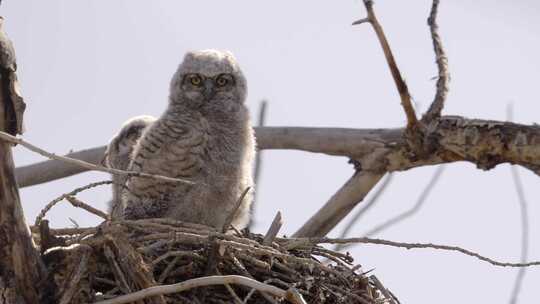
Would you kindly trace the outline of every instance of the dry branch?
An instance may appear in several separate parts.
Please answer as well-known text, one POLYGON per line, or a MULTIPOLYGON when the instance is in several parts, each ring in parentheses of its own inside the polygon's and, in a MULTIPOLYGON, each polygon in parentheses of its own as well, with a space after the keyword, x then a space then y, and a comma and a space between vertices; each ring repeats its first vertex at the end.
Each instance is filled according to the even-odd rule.
POLYGON ((540 261, 524 262, 512 263, 514 262, 501 262, 484 256, 470 250, 455 246, 443 245, 428 243, 413 243, 399 242, 365 237, 338 239, 329 238, 323 237, 325 238, 301 238, 293 239, 287 248, 290 250, 297 247, 308 246, 319 244, 348 244, 352 243, 371 244, 388 246, 409 249, 434 249, 459 252, 468 256, 474 257, 482 261, 484 261, 495 266, 506 267, 521 267, 540 266, 540 261))
MULTIPOLYGON (((40 303, 39 285, 45 276, 45 270, 32 240, 29 228, 26 224, 25 218, 21 204, 17 185, 15 180, 14 167, 10 143, 0 140, 0 300, 1 304, 40 303)), ((15 55, 13 47, 3 30, 3 19, 0 17, 0 130, 14 134, 22 134, 22 124, 25 105, 19 92, 17 83, 15 55)))
POLYGON ((432 120, 440 118, 449 89, 450 75, 448 71, 448 59, 442 45, 442 40, 438 31, 437 17, 439 0, 433 0, 431 11, 428 20, 428 25, 429 25, 438 69, 438 73, 435 98, 430 107, 423 117, 422 120, 427 123, 431 122, 432 120))
MULTIPOLYGON (((48 182, 88 171, 88 169, 84 167, 59 160, 50 160, 16 168, 16 176, 19 187, 25 187, 48 182), (39 172, 39 175, 34 173, 39 172)), ((106 146, 99 147, 83 150, 65 155, 67 157, 83 161, 94 164, 99 164, 102 162, 105 152, 106 146)))
POLYGON ((47 213, 53 207, 58 203, 63 200, 66 199, 71 196, 74 196, 79 193, 86 190, 103 185, 107 185, 112 183, 113 182, 108 180, 106 181, 95 182, 82 187, 77 188, 68 193, 63 194, 45 205, 36 218, 34 226, 39 227, 41 222, 47 213))
MULTIPOLYGON (((520 208, 521 224, 521 248, 520 261, 525 262, 528 258, 529 237, 528 210, 527 206, 528 204, 525 195, 522 182, 518 171, 516 167, 511 167, 511 172, 518 198, 520 208)), ((526 268, 520 268, 518 271, 511 294, 510 303, 514 304, 518 302, 518 297, 526 271, 526 268)))
MULTIPOLYGON (((260 152, 256 153, 255 160, 254 179, 255 187, 255 196, 257 193, 259 180, 262 169, 262 153, 259 151, 260 152)), ((262 127, 265 126, 266 120, 266 115, 267 111, 266 111, 268 103, 266 100, 263 100, 260 105, 258 121, 258 127, 262 127)))
MULTIPOLYGON (((421 159, 411 151, 404 136, 405 129, 355 129, 333 128, 275 127, 255 128, 259 149, 292 149, 350 157, 361 164, 362 171, 354 176, 328 203, 336 201, 341 205, 328 204, 298 233, 319 233, 305 236, 314 236, 331 230, 367 193, 378 179, 386 172, 402 171, 417 167, 462 161, 471 162, 481 169, 488 170, 502 163, 518 164, 540 174, 540 127, 536 125, 529 126, 515 123, 463 118, 458 116, 444 116, 432 124, 432 131, 425 141, 432 152, 421 159), (360 189, 355 189, 359 179, 366 182, 360 189), (327 215, 320 217, 321 212, 327 215), (340 213, 334 215, 333 211, 340 213)), ((57 166, 56 170, 63 171, 72 164, 57 166)), ((34 171, 33 175, 42 175, 43 171, 34 171)), ((43 163, 40 167, 48 167, 43 163)))
POLYGON ((73 196, 67 196, 66 199, 69 202, 75 207, 81 208, 95 215, 100 217, 105 220, 110 220, 110 215, 85 203, 73 196))
POLYGON ((376 34, 382 48, 394 81, 401 99, 401 103, 404 109, 407 119, 407 126, 410 128, 414 127, 418 122, 414 109, 411 102, 411 97, 407 86, 400 72, 389 44, 382 27, 378 21, 373 8, 373 0, 363 0, 365 6, 367 11, 367 18, 354 22, 353 25, 355 25, 367 22, 371 24, 376 34))
MULTIPOLYGON (((362 303, 375 303, 380 300, 380 294, 370 283, 366 275, 353 272, 352 257, 317 246, 312 246, 288 250, 284 247, 291 239, 278 238, 269 246, 265 245, 263 236, 245 231, 243 235, 233 235, 219 232, 212 228, 166 219, 145 219, 128 221, 105 221, 84 238, 73 235, 64 235, 52 228, 50 234, 61 238, 76 241, 47 250, 44 254, 55 283, 59 286, 73 286, 80 283, 80 290, 90 291, 81 293, 70 293, 68 297, 74 299, 73 304, 102 301, 98 303, 160 303, 155 296, 162 296, 166 303, 220 303, 249 298, 249 303, 261 303, 274 302, 271 297, 285 298, 294 303, 304 303, 301 298, 311 303, 339 303, 346 298, 363 298, 362 303), (249 285, 244 288, 225 287, 235 282, 223 281, 214 287, 201 283, 199 290, 175 289, 193 282, 189 280, 203 277, 212 255, 212 244, 216 244, 220 256, 215 268, 217 274, 242 276, 270 289, 281 290, 279 294, 249 285), (85 271, 85 266, 77 249, 91 247, 90 256, 84 258, 90 271, 85 271), (331 264, 318 262, 322 258, 331 258, 331 264), (259 293, 251 293, 252 288, 263 291, 259 293)), ((57 294, 54 300, 62 296, 57 294)))
MULTIPOLYGON (((258 195, 260 187, 260 179, 262 168, 263 160, 262 155, 262 151, 258 150, 255 156, 255 162, 253 178, 254 182, 254 188, 253 201, 250 207, 250 211, 251 215, 250 220, 247 227, 252 228, 254 224, 254 220, 255 216, 256 206, 258 202, 258 195)), ((267 111, 266 111, 268 103, 266 100, 262 100, 260 104, 259 111, 258 121, 257 123, 258 127, 263 127, 266 122, 266 115, 267 111)))
POLYGON ((245 286, 256 289, 263 292, 268 293, 280 298, 286 298, 290 300, 296 299, 290 303, 297 304, 305 303, 305 301, 298 301, 293 295, 293 291, 286 291, 271 285, 265 284, 252 279, 236 275, 229 275, 227 276, 214 276, 197 278, 171 285, 165 285, 152 287, 136 292, 109 300, 97 302, 94 304, 119 304, 128 303, 154 296, 164 295, 189 290, 195 288, 206 286, 232 284, 236 284, 245 286))
POLYGON ((267 246, 271 246, 272 243, 276 237, 283 224, 282 216, 280 211, 278 211, 272 222, 270 227, 265 235, 263 240, 263 244, 267 246))
MULTIPOLYGON (((379 172, 404 171, 416 167, 461 161, 471 162, 481 169, 490 169, 501 163, 517 164, 529 169, 538 174, 540 170, 540 127, 536 125, 526 125, 507 122, 464 118, 457 116, 443 116, 435 125, 428 144, 432 145, 433 154, 421 160, 411 154, 403 137, 404 129, 358 129, 336 128, 280 127, 270 127, 256 128, 257 142, 259 149, 297 150, 339 156, 345 156, 360 161, 364 170, 379 172), (372 163, 368 167, 363 160, 378 152, 383 154, 381 161, 372 163)), ((62 163, 53 167, 53 161, 45 161, 31 173, 35 175, 45 175, 47 170, 57 170, 56 178, 66 177, 60 173, 77 165, 62 163)), ((92 154, 86 154, 85 157, 94 158, 102 157, 103 150, 96 148, 92 154)), ((16 168, 16 175, 21 169, 29 167, 16 168)), ((80 171, 89 171, 86 167, 80 171)), ((26 180, 21 180, 22 184, 26 184, 26 180)))
MULTIPOLYGON (((373 288, 373 281, 368 281, 364 274, 356 274, 352 256, 330 250, 318 245, 322 243, 337 244, 354 243, 375 244, 408 249, 419 248, 437 249, 456 252, 477 258, 497 266, 518 267, 540 266, 540 261, 513 263, 497 261, 466 249, 454 246, 418 243, 407 243, 367 238, 334 239, 326 238, 275 238, 271 246, 264 245, 264 236, 246 232, 239 236, 219 232, 210 227, 206 228, 168 219, 147 219, 143 220, 103 222, 95 232, 84 238, 75 238, 69 235, 58 236, 67 239, 77 239, 74 243, 45 252, 46 260, 53 262, 51 274, 59 284, 73 290, 70 280, 81 281, 81 290, 90 291, 83 299, 79 293, 70 294, 76 304, 97 301, 101 303, 123 303, 134 301, 141 303, 143 298, 163 296, 163 300, 174 303, 184 303, 183 298, 206 303, 231 302, 231 290, 224 287, 204 287, 197 292, 177 287, 190 280, 203 276, 212 254, 211 244, 217 244, 220 260, 216 267, 216 273, 227 275, 240 275, 281 290, 279 297, 283 297, 283 292, 295 289, 311 303, 342 303, 348 299, 363 303, 381 303, 381 293, 389 294, 383 287, 373 288), (84 259, 93 270, 84 275, 85 267, 77 250, 70 250, 74 248, 89 248, 90 256, 84 259), (66 252, 64 259, 52 259, 57 252, 66 252), (330 263, 319 263, 320 258, 329 259, 330 263), (159 286, 154 278, 160 278, 159 282, 170 285, 159 286), (65 265, 60 268, 53 265, 65 265)), ((238 299, 250 297, 250 303, 265 303, 264 294, 277 295, 266 290, 258 295, 251 292, 254 287, 250 286, 233 290, 238 299)), ((219 285, 235 283, 228 281, 220 281, 219 285)), ((51 235, 58 235, 55 229, 51 229, 51 235)))
POLYGON ((228 215, 222 227, 222 232, 226 232, 230 228, 233 221, 238 210, 242 204, 247 193, 252 189, 249 185, 241 194, 239 198, 237 200, 233 208, 228 215))

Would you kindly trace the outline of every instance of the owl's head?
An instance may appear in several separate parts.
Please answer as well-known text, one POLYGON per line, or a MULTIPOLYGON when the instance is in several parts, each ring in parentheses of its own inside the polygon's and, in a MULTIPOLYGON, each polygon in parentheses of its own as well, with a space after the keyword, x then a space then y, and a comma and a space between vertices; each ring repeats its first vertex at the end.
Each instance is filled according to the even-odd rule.
POLYGON ((228 109, 233 110, 238 108, 244 103, 247 91, 246 86, 246 81, 233 55, 229 51, 207 50, 187 52, 171 82, 170 93, 170 101, 172 105, 177 104, 195 109, 228 109))

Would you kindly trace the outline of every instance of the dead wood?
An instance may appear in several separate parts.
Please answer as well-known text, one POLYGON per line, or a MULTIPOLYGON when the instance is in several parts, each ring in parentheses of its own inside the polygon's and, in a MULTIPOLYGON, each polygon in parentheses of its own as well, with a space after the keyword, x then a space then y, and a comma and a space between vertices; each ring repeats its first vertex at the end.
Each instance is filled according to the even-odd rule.
MULTIPOLYGON (((29 228, 26 224, 15 179, 11 147, 11 143, 0 140, 0 300, 2 304, 40 303, 39 292, 39 285, 44 277, 44 268, 32 240, 29 228)), ((0 17, 0 131, 15 135, 22 133, 23 126, 22 122, 25 105, 18 89, 16 72, 15 54, 11 42, 3 32, 3 19, 0 17)))
MULTIPOLYGON (((354 271, 352 258, 348 255, 326 249, 318 245, 300 246, 288 249, 291 239, 275 238, 271 245, 264 245, 264 236, 243 231, 241 235, 224 234, 212 228, 164 219, 144 219, 146 220, 104 222, 84 238, 59 233, 60 230, 51 229, 51 234, 58 238, 69 240, 65 246, 53 248, 43 253, 48 268, 62 294, 56 294, 54 301, 70 298, 72 304, 102 301, 106 303, 128 303, 119 296, 130 295, 129 299, 138 299, 136 303, 230 303, 234 301, 233 294, 243 301, 249 296, 249 303, 268 303, 268 298, 277 303, 370 303, 383 300, 383 295, 361 271, 354 271), (212 244, 216 244, 219 257, 215 264, 216 271, 221 276, 241 276, 258 282, 269 288, 276 288, 283 291, 282 298, 271 292, 253 291, 254 286, 248 285, 223 284, 196 285, 199 287, 175 292, 168 286, 198 278, 205 279, 208 264, 212 255, 212 244), (328 263, 318 262, 329 258, 334 262, 328 263), (302 298, 307 302, 299 302, 296 296, 302 298)), ((39 234, 35 234, 36 240, 40 241, 39 234)))

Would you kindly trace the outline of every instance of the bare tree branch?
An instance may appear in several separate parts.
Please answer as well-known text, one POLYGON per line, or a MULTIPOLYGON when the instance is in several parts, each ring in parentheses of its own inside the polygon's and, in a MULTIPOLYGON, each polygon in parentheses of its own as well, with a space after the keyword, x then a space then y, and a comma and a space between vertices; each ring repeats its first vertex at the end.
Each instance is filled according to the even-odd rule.
POLYGON ((67 196, 66 199, 69 203, 75 207, 81 208, 95 215, 100 217, 105 220, 110 220, 110 215, 85 203, 78 199, 74 196, 67 196))
POLYGON ((434 50, 436 57, 436 61, 438 68, 438 74, 436 88, 436 94, 433 102, 428 110, 425 114, 422 120, 428 123, 435 119, 440 118, 449 89, 450 75, 448 71, 448 59, 442 45, 442 40, 438 32, 437 16, 438 10, 439 0, 433 0, 431 11, 428 19, 434 50))
MULTIPOLYGON (((248 224, 248 228, 252 228, 254 224, 256 205, 258 201, 259 185, 260 177, 262 169, 262 151, 258 150, 255 156, 254 179, 254 190, 253 201, 250 207, 250 211, 251 215, 250 220, 248 224)), ((266 111, 268 102, 266 100, 262 100, 260 104, 258 122, 258 126, 261 127, 265 125, 266 119, 266 111)))
POLYGON ((225 221, 221 229, 223 233, 227 232, 231 226, 232 223, 238 210, 242 204, 247 193, 252 189, 249 185, 241 194, 239 198, 237 200, 233 208, 230 212, 230 213, 225 220, 225 221))
POLYGON ((367 22, 371 24, 376 34, 384 53, 387 62, 401 99, 401 103, 404 109, 407 119, 407 126, 410 128, 414 126, 418 123, 414 109, 411 102, 411 97, 406 84, 402 77, 388 42, 385 35, 382 27, 376 17, 373 7, 373 0, 363 0, 365 6, 367 11, 368 17, 352 23, 355 25, 367 22))
MULTIPOLYGON (((518 197, 519 201, 521 221, 521 254, 520 261, 523 262, 527 261, 528 257, 529 227, 528 221, 527 202, 524 192, 523 187, 519 173, 516 167, 512 166, 511 169, 513 179, 518 197)), ((513 288, 511 295, 510 303, 514 304, 518 302, 518 297, 524 277, 526 272, 526 268, 520 268, 517 273, 513 288)))
MULTIPOLYGON (((521 254, 520 261, 523 262, 528 259, 529 235, 528 204, 525 195, 522 182, 517 167, 511 166, 510 168, 517 195, 520 208, 521 228, 521 254)), ((515 279, 513 288, 511 293, 510 302, 511 304, 515 304, 518 302, 518 298, 525 275, 526 271, 527 270, 524 268, 519 269, 515 279)), ((510 103, 507 108, 507 119, 512 122, 513 119, 513 107, 510 103)))
MULTIPOLYGON (((432 133, 433 153, 425 158, 410 157, 410 152, 403 137, 404 129, 358 129, 336 128, 280 127, 268 127, 256 128, 257 143, 260 150, 274 149, 297 150, 340 156, 345 156, 359 161, 366 170, 365 160, 375 153, 383 153, 384 157, 381 162, 369 164, 369 170, 380 172, 404 171, 416 167, 461 161, 471 162, 481 169, 488 170, 502 163, 518 164, 538 174, 540 170, 540 126, 516 124, 516 123, 464 118, 457 116, 443 116, 437 123, 432 133)), ((55 178, 66 177, 62 173, 79 165, 46 161, 33 166, 33 175, 45 175, 55 170, 55 178)), ((104 150, 96 148, 84 156, 95 159, 103 156, 104 150)), ((16 168, 16 176, 22 170, 27 170, 28 166, 16 168)), ((29 185, 26 180, 19 179, 20 183, 29 185)), ((80 172, 88 171, 88 168, 81 168, 80 172)))
POLYGON ((92 183, 82 187, 77 188, 72 191, 68 193, 63 194, 60 196, 56 198, 47 204, 45 206, 40 212, 36 218, 34 226, 39 227, 43 219, 47 213, 53 207, 58 203, 63 200, 66 199, 71 196, 74 196, 79 193, 86 190, 103 185, 107 185, 112 183, 112 181, 108 180, 107 181, 103 181, 92 183))
MULTIPOLYGON (((84 167, 59 160, 51 160, 20 167, 16 169, 17 182, 20 188, 48 182, 88 171, 88 169, 84 167)), ((67 154, 66 157, 76 159, 94 164, 100 164, 104 156, 106 149, 106 145, 98 147, 67 154)))
MULTIPOLYGON (((351 229, 370 208, 377 202, 379 198, 385 191, 390 183, 392 179, 392 173, 388 173, 384 178, 377 190, 370 198, 368 202, 364 204, 362 208, 358 210, 358 211, 350 220, 346 225, 341 234, 339 238, 344 238, 348 236, 351 229)), ((341 245, 336 246, 336 250, 340 250, 345 246, 341 245)))
POLYGON ((540 266, 540 261, 522 262, 518 263, 502 262, 489 258, 467 249, 456 246, 443 245, 428 243, 415 243, 399 242, 381 239, 370 238, 366 237, 348 238, 342 239, 322 237, 323 238, 303 238, 291 239, 289 245, 285 247, 289 250, 303 246, 312 246, 316 244, 342 244, 355 243, 381 245, 409 249, 434 249, 458 252, 473 257, 491 264, 495 266, 506 267, 521 267, 540 266))
MULTIPOLYGON (((255 162, 254 176, 255 188, 255 195, 257 195, 258 189, 258 183, 260 178, 262 162, 262 152, 259 151, 256 155, 255 162)), ((266 111, 268 102, 265 100, 263 100, 260 105, 259 112, 258 123, 258 127, 262 127, 265 126, 266 122, 266 111)))
POLYGON ((151 287, 132 293, 103 301, 97 302, 94 304, 119 304, 128 303, 154 296, 181 292, 190 289, 206 286, 230 284, 236 284, 246 286, 272 295, 280 298, 284 298, 295 304, 302 304, 306 303, 299 294, 298 292, 292 289, 286 291, 277 287, 263 283, 257 281, 243 276, 233 275, 229 275, 225 276, 213 276, 197 278, 184 281, 180 283, 169 285, 163 285, 151 287))

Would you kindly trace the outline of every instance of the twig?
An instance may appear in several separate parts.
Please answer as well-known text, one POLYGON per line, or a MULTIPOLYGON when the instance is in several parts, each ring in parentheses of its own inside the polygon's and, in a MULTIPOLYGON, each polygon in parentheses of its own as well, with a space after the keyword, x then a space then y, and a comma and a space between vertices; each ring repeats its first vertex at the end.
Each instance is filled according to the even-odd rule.
MULTIPOLYGON (((56 160, 48 160, 28 165, 17 167, 16 172, 16 179, 20 188, 31 186, 74 175, 89 170, 76 165, 56 160)), ((93 148, 81 150, 66 154, 65 156, 95 164, 101 164, 106 148, 106 146, 102 146, 93 148)))
MULTIPOLYGON (((236 304, 243 304, 243 302, 242 300, 234 290, 229 283, 224 284, 224 285, 236 304)), ((218 270, 217 269, 217 274, 221 276, 223 274, 218 270)))
MULTIPOLYGON (((520 261, 523 262, 527 261, 528 257, 529 228, 528 221, 528 210, 527 206, 528 204, 524 192, 523 187, 519 173, 516 167, 511 166, 511 170, 512 176, 517 194, 520 208, 521 224, 521 254, 520 261)), ((512 304, 518 303, 518 298, 524 278, 526 272, 526 268, 520 268, 517 273, 511 295, 510 302, 512 304)))
MULTIPOLYGON (((250 211, 251 215, 250 220, 248 226, 251 229, 254 223, 255 213, 255 208, 257 201, 259 189, 259 185, 260 177, 262 169, 262 152, 259 148, 255 155, 254 180, 254 193, 253 202, 250 206, 250 211)), ((259 111, 258 124, 259 128, 264 126, 266 121, 266 111, 268 102, 266 100, 262 100, 260 104, 259 111)))
POLYGON ((270 246, 277 235, 283 224, 281 212, 279 211, 278 211, 271 224, 271 225, 268 230, 264 237, 263 241, 263 245, 270 246))
POLYGON ((77 188, 74 190, 68 193, 63 194, 59 197, 53 200, 46 205, 40 212, 36 218, 34 226, 39 226, 40 223, 43 219, 48 211, 55 205, 62 200, 67 198, 67 197, 76 195, 78 193, 98 186, 110 184, 113 182, 109 180, 105 181, 103 181, 92 183, 82 187, 77 188))
MULTIPOLYGON (((390 304, 396 304, 396 301, 395 301, 393 296, 389 290, 385 287, 375 275, 371 275, 369 278, 375 285, 379 291, 381 291, 385 298, 385 300, 388 300, 390 304)), ((397 301, 398 303, 400 302, 398 301, 397 301)))
POLYGON ((299 246, 302 246, 327 243, 325 244, 343 244, 354 243, 371 244, 410 249, 434 249, 459 252, 465 255, 473 257, 491 264, 495 266, 508 267, 521 267, 540 266, 540 261, 534 261, 521 263, 501 262, 481 255, 472 251, 457 246, 453 246, 427 243, 415 243, 399 242, 381 239, 377 239, 365 237, 351 238, 339 239, 322 237, 324 238, 299 238, 295 240, 293 239, 287 247, 288 250, 293 249, 299 246))
MULTIPOLYGON (((246 268, 230 250, 228 254, 232 261, 234 266, 238 268, 241 273, 246 277, 251 278, 249 279, 254 279, 253 277, 246 268)), ((260 291, 261 295, 269 302, 272 304, 277 304, 277 301, 272 298, 268 293, 260 291)), ((243 303, 246 303, 249 296, 247 296, 243 303)), ((251 294, 251 292, 257 290, 253 287, 250 292, 251 294)), ((266 283, 268 282, 263 282, 266 283)))
POLYGON ((438 74, 436 88, 436 94, 432 103, 422 119, 423 120, 428 123, 434 119, 440 118, 449 89, 450 75, 448 69, 448 58, 442 45, 442 41, 438 31, 437 16, 439 0, 433 0, 431 11, 427 22, 430 28, 431 35, 438 68, 438 74))
MULTIPOLYGON (((517 167, 511 166, 510 168, 516 191, 520 208, 521 226, 521 254, 520 261, 523 262, 528 259, 529 235, 528 204, 525 195, 522 182, 517 167)), ((524 278, 526 272, 526 268, 520 268, 516 276, 510 299, 510 304, 515 304, 518 302, 518 298, 524 278)), ((507 108, 507 119, 512 122, 513 119, 513 107, 510 103, 507 108)))
POLYGON ((62 296, 58 304, 67 304, 72 303, 72 298, 76 293, 79 287, 79 283, 87 271, 88 263, 89 258, 92 251, 91 247, 87 245, 79 245, 77 249, 79 251, 77 255, 79 257, 77 265, 73 267, 77 267, 75 271, 66 279, 63 287, 61 293, 62 296))
POLYGON ((97 304, 117 304, 128 303, 154 296, 181 292, 195 288, 206 286, 230 284, 236 284, 245 286, 259 290, 280 298, 285 298, 295 304, 306 303, 298 293, 291 290, 286 291, 277 287, 263 283, 257 281, 246 277, 235 275, 227 275, 225 276, 214 276, 204 277, 187 280, 177 284, 156 286, 148 288, 132 293, 107 300, 94 303, 97 304), (299 298, 297 301, 293 295, 293 294, 299 298))
POLYGON ((75 207, 81 208, 87 211, 104 219, 105 220, 110 220, 110 216, 102 211, 95 208, 81 201, 80 200, 73 196, 66 196, 66 200, 72 204, 75 207))
MULTIPOLYGON (((357 212, 346 225, 341 234, 340 237, 341 238, 348 236, 350 230, 369 209, 377 202, 379 197, 384 193, 390 183, 392 179, 393 173, 388 173, 384 178, 377 189, 375 193, 370 197, 369 201, 364 204, 362 208, 357 211, 357 212)), ((343 245, 339 245, 335 247, 337 251, 342 249, 343 245)))
POLYGON ((164 282, 171 271, 176 265, 180 259, 182 257, 178 256, 175 256, 173 260, 167 264, 166 268, 163 270, 158 279, 157 282, 161 284, 164 282))
POLYGON ((387 39, 381 26, 376 17, 373 7, 373 0, 363 0, 367 13, 368 17, 352 23, 355 25, 367 22, 371 24, 376 34, 384 53, 387 62, 401 99, 401 103, 404 109, 407 119, 407 127, 410 128, 414 127, 418 122, 414 109, 411 102, 411 97, 406 84, 402 77, 394 57, 387 39))
POLYGON ((247 193, 252 189, 249 185, 243 192, 236 202, 234 207, 229 214, 226 219, 224 223, 222 228, 222 232, 224 233, 228 230, 231 225, 238 210, 242 204, 245 197, 247 193))
MULTIPOLYGON (((257 193, 258 187, 257 187, 259 180, 261 172, 262 160, 262 152, 258 151, 256 154, 255 159, 254 179, 255 187, 255 193, 257 193)), ((259 127, 263 127, 265 125, 266 121, 266 111, 268 103, 266 100, 263 100, 260 105, 259 111, 258 124, 259 127)))
POLYGON ((437 167, 431 179, 426 186, 417 200, 414 206, 410 209, 388 220, 366 232, 364 236, 369 237, 375 235, 388 228, 412 216, 421 209, 421 208, 434 187, 438 182, 443 172, 444 172, 445 166, 442 165, 437 167))
POLYGON ((336 226, 357 204, 361 202, 368 193, 377 183, 381 179, 384 174, 374 173, 366 171, 362 171, 355 174, 331 197, 329 201, 298 230, 293 236, 296 237, 309 237, 324 236, 336 226))
POLYGON ((187 180, 158 175, 149 174, 141 172, 118 170, 120 169, 109 168, 64 156, 60 156, 46 151, 10 134, 0 131, 0 138, 11 143, 18 144, 36 153, 53 160, 61 161, 82 167, 90 170, 104 172, 111 174, 122 175, 126 175, 130 177, 138 177, 158 179, 164 181, 177 183, 178 182, 190 184, 195 184, 192 182, 187 180))
MULTIPOLYGON (((115 255, 112 249, 107 245, 106 244, 103 248, 104 250, 104 254, 108 262, 111 267, 110 268, 118 284, 117 284, 120 289, 121 290, 126 293, 131 293, 131 289, 128 283, 124 273, 122 271, 117 261, 116 260, 115 255)), ((134 301, 138 300, 139 299, 135 299, 134 301)))
MULTIPOLYGON (((52 236, 65 235, 70 235, 79 234, 90 231, 94 234, 97 230, 97 227, 79 227, 77 228, 49 228, 49 232, 52 236)), ((39 226, 30 226, 31 232, 34 233, 38 233, 41 231, 40 230, 39 226)), ((44 222, 45 220, 41 221, 44 222)))

